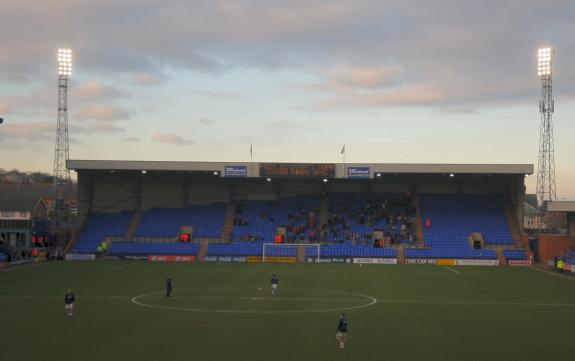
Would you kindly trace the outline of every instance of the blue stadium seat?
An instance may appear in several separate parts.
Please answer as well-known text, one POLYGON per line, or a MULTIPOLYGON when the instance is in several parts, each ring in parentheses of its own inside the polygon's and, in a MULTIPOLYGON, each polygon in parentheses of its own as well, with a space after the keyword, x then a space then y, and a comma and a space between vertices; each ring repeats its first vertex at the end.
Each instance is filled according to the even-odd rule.
POLYGON ((504 250, 503 253, 504 253, 504 257, 508 260, 527 260, 528 257, 527 254, 524 250, 504 250))
POLYGON ((176 237, 181 226, 193 226, 193 238, 221 238, 227 207, 227 203, 213 203, 208 205, 197 205, 184 208, 154 208, 143 212, 137 229, 135 233, 136 237, 176 237))
POLYGON ((450 258, 473 259, 497 259, 496 252, 489 250, 479 250, 471 249, 467 237, 474 232, 479 232, 483 234, 486 245, 513 245, 513 240, 505 216, 503 206, 503 201, 500 196, 480 194, 476 195, 444 194, 421 194, 420 199, 420 210, 422 225, 429 216, 431 223, 431 228, 423 227, 423 232, 426 246, 431 249, 405 249, 406 258, 450 258))
POLYGON ((129 225, 133 216, 133 211, 125 211, 118 213, 97 213, 90 215, 90 216, 84 228, 81 236, 74 246, 74 252, 79 253, 94 253, 105 237, 110 236, 125 236, 128 230, 129 225))

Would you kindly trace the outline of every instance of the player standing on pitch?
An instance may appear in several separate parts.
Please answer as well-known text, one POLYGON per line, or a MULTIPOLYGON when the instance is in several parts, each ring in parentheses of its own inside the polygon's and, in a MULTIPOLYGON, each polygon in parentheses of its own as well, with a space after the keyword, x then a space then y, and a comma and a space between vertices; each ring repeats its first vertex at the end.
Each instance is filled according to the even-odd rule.
POLYGON ((173 289, 173 285, 172 280, 169 276, 166 280, 166 297, 170 297, 171 293, 173 289))
POLYGON ((65 295, 65 300, 64 298, 65 304, 65 309, 69 317, 72 317, 74 312, 75 295, 73 294, 71 289, 68 289, 67 293, 65 295))
POLYGON ((341 349, 345 348, 345 344, 347 336, 348 327, 348 323, 344 313, 342 313, 339 322, 337 329, 336 338, 339 343, 339 348, 341 349))
POLYGON ((271 287, 272 295, 275 295, 278 287, 279 281, 279 280, 275 274, 274 274, 271 279, 270 281, 271 283, 271 287))

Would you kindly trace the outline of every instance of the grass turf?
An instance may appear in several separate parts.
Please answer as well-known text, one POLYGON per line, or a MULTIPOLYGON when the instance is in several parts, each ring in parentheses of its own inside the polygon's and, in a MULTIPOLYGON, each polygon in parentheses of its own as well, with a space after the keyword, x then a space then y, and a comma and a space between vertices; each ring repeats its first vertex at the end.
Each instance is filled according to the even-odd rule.
POLYGON ((557 277, 527 268, 489 267, 450 267, 418 265, 400 266, 329 264, 270 265, 266 264, 220 264, 131 263, 101 262, 65 262, 15 268, 0 272, 0 360, 146 361, 211 360, 455 360, 545 360, 569 358, 575 351, 572 332, 575 324, 575 279, 557 277), (338 350, 335 333, 341 307, 361 307, 347 311, 350 330, 346 349, 338 350), (63 296, 67 288, 72 288, 77 296, 76 316, 68 319, 63 308, 63 296), (271 299, 269 279, 274 272, 280 278, 280 294, 271 299), (163 287, 167 275, 174 280, 173 299, 163 298, 163 287), (131 301, 135 295, 150 294, 136 300, 152 307, 138 305, 131 301), (372 300, 363 294, 379 300, 375 304, 365 307, 372 300), (333 311, 308 312, 326 308, 333 311))

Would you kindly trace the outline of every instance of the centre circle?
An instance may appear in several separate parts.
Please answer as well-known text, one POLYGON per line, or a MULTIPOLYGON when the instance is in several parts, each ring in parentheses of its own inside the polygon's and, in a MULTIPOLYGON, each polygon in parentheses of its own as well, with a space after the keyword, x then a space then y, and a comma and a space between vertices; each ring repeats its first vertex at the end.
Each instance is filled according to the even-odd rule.
POLYGON ((374 305, 377 301, 374 297, 362 294, 340 291, 313 289, 281 288, 275 295, 268 289, 254 288, 222 288, 218 289, 192 289, 176 290, 167 298, 164 292, 152 292, 136 296, 131 299, 132 303, 143 307, 176 311, 218 313, 241 313, 260 314, 293 313, 328 312, 345 311, 366 308, 374 305))

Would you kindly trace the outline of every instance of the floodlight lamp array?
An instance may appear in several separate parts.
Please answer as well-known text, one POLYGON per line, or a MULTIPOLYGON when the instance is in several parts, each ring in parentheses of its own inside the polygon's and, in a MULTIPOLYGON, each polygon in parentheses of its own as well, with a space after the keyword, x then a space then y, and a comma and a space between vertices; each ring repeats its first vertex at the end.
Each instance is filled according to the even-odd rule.
POLYGON ((71 75, 72 67, 72 53, 71 49, 61 48, 62 49, 58 49, 58 74, 62 76, 69 76, 71 75))
POLYGON ((537 54, 537 73, 539 77, 547 77, 551 76, 552 68, 553 52, 551 48, 539 48, 537 54))

